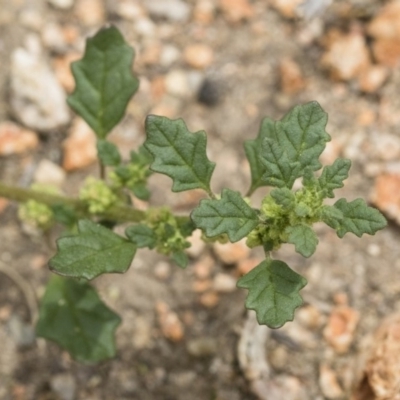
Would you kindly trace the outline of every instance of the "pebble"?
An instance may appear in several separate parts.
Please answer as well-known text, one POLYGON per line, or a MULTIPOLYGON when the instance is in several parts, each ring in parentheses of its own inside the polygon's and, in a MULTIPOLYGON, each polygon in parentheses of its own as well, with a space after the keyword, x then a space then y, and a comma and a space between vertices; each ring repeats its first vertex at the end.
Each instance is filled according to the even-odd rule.
POLYGON ((118 15, 122 18, 129 20, 135 20, 145 16, 145 13, 141 5, 135 3, 130 0, 125 0, 118 2, 116 11, 118 15))
POLYGON ((315 330, 319 328, 323 322, 323 318, 320 311, 312 305, 305 305, 297 310, 296 315, 298 322, 306 328, 313 330, 315 330))
POLYGON ((231 23, 237 23, 250 18, 254 15, 255 11, 251 3, 247 0, 219 0, 219 5, 227 21, 231 23))
POLYGON ((169 263, 165 261, 160 261, 155 265, 154 270, 154 275, 160 280, 164 281, 168 279, 171 275, 171 267, 169 263))
POLYGON ((11 202, 7 199, 6 198, 0 197, 0 214, 1 214, 5 211, 7 207, 10 203, 11 202))
POLYGON ((104 4, 102 0, 79 0, 75 5, 74 10, 77 17, 82 24, 90 27, 95 26, 99 26, 105 23, 106 17, 106 11, 104 7, 104 4))
POLYGON ((200 304, 207 308, 214 308, 219 302, 219 298, 218 294, 212 291, 209 291, 200 296, 200 304))
POLYGON ((339 384, 338 379, 336 374, 330 367, 325 364, 321 364, 319 371, 319 385, 324 396, 328 399, 335 399, 340 398, 344 395, 343 390, 339 384))
POLYGON ((169 306, 165 303, 160 301, 156 305, 156 309, 158 317, 158 320, 163 336, 173 342, 177 342, 181 341, 184 337, 184 332, 183 325, 180 320, 177 314, 171 310, 169 306))
POLYGON ((200 229, 196 229, 192 234, 191 236, 187 238, 187 240, 190 244, 191 245, 187 250, 186 248, 186 252, 190 257, 194 258, 197 258, 201 256, 206 246, 205 242, 202 239, 202 232, 200 229))
POLYGON ((74 0, 47 0, 48 2, 48 3, 57 8, 65 10, 71 8, 74 4, 74 0))
POLYGON ((68 123, 69 121, 69 112, 66 103, 66 96, 64 91, 51 70, 45 61, 41 51, 40 44, 36 36, 30 36, 27 48, 18 48, 12 53, 11 60, 11 107, 16 117, 25 125, 33 129, 45 132, 53 130, 68 123))
POLYGON ((33 8, 25 8, 23 9, 22 9, 19 15, 18 19, 21 25, 29 29, 31 29, 35 31, 40 31, 44 23, 42 14, 37 9, 33 8))
POLYGON ((298 16, 298 6, 304 2, 303 0, 272 0, 271 4, 283 17, 288 18, 294 18, 298 16))
POLYGON ((399 160, 400 156, 400 138, 396 135, 387 133, 380 132, 372 137, 373 138, 372 143, 373 149, 372 154, 380 160, 385 161, 394 161, 399 160))
POLYGON ((188 352, 191 356, 199 358, 204 357, 208 357, 216 354, 218 348, 218 344, 216 339, 211 337, 203 337, 199 338, 193 339, 187 341, 186 346, 188 352))
POLYGON ((201 0, 197 1, 194 9, 193 16, 194 21, 195 21, 204 25, 208 25, 213 22, 215 14, 215 3, 211 0, 201 0))
POLYGON ((57 80, 67 93, 72 93, 75 87, 75 80, 72 73, 71 68, 71 63, 81 58, 81 53, 69 53, 65 55, 57 57, 53 60, 53 66, 57 80))
POLYGON ((39 142, 36 133, 30 130, 23 128, 12 122, 7 121, 0 123, 0 155, 4 156, 8 155, 17 154, 23 153, 36 148, 39 142))
POLYGON ((191 44, 185 48, 183 55, 186 63, 191 67, 198 69, 204 69, 208 67, 212 64, 214 59, 214 55, 213 51, 211 47, 205 44, 191 44))
POLYGON ((90 127, 78 116, 73 122, 72 126, 69 132, 68 138, 63 143, 63 167, 65 171, 70 171, 86 167, 94 163, 97 159, 96 136, 90 127))
POLYGON ((306 87, 306 83, 299 65, 294 61, 290 59, 283 59, 280 63, 279 67, 281 87, 283 92, 289 94, 294 94, 300 91, 306 87))
POLYGON ((10 334, 16 345, 21 348, 28 347, 33 345, 35 341, 35 333, 33 328, 31 324, 25 323, 18 315, 14 314, 7 320, 7 327, 10 334))
POLYGON ((219 273, 214 277, 213 284, 213 288, 216 292, 221 293, 228 293, 232 292, 236 290, 236 279, 230 275, 225 273, 219 273))
POLYGON ((353 341, 356 328, 360 317, 358 311, 355 310, 345 305, 339 305, 334 308, 329 316, 327 325, 324 329, 323 334, 324 338, 335 351, 340 354, 347 353, 353 341))
POLYGON ((205 255, 202 257, 194 264, 193 269, 195 274, 198 279, 207 279, 210 277, 212 269, 213 269, 215 265, 215 261, 212 257, 208 255, 205 255))
POLYGON ((167 93, 171 94, 171 95, 182 98, 186 98, 190 96, 191 92, 189 85, 189 80, 187 72, 178 68, 177 70, 173 70, 168 73, 165 78, 165 85, 167 93))
POLYGON ((398 67, 400 60, 400 40, 396 39, 387 39, 379 39, 373 42, 372 46, 374 58, 375 58, 377 62, 385 66, 392 68, 398 67))
POLYGON ((136 32, 144 37, 152 37, 155 35, 156 31, 156 26, 149 18, 145 17, 144 17, 137 20, 134 25, 134 28, 136 32))
POLYGON ((384 66, 380 65, 372 65, 362 72, 359 78, 359 82, 360 88, 363 92, 370 93, 374 93, 378 91, 382 86, 385 82, 388 77, 389 73, 388 69, 384 66))
POLYGON ((179 49, 175 46, 171 44, 167 44, 162 47, 162 48, 159 61, 161 66, 165 67, 169 67, 181 58, 181 53, 179 49))
POLYGON ((203 293, 211 289, 212 285, 212 281, 210 280, 197 280, 193 283, 192 288, 195 293, 203 293))
POLYGON ((54 393, 62 400, 74 400, 76 397, 77 385, 75 379, 71 374, 67 373, 61 373, 63 374, 58 374, 50 378, 50 386, 54 393))
POLYGON ((190 13, 190 6, 185 2, 181 0, 165 0, 161 1, 157 0, 147 0, 143 3, 145 7, 150 14, 155 17, 165 18, 171 21, 178 22, 184 22, 188 20, 190 13))
POLYGON ((148 319, 140 315, 135 315, 135 322, 133 327, 132 338, 132 343, 135 349, 139 350, 141 349, 148 348, 152 347, 153 336, 152 335, 153 328, 148 319))
POLYGON ((250 248, 246 244, 246 239, 243 239, 234 243, 230 243, 222 244, 218 242, 214 243, 213 248, 215 253, 219 260, 226 264, 236 264, 242 260, 247 259, 250 253, 250 248))
POLYGON ((390 1, 383 7, 380 10, 374 17, 368 26, 368 34, 374 38, 387 39, 397 39, 400 35, 400 3, 398 0, 390 1))
POLYGON ((45 47, 52 51, 59 53, 65 52, 67 48, 67 44, 65 38, 64 33, 59 23, 51 22, 47 22, 43 27, 41 31, 41 35, 42 41, 45 47))
POLYGON ((257 258, 253 257, 251 258, 246 258, 242 260, 237 263, 237 271, 240 277, 241 276, 246 274, 249 272, 257 266, 263 261, 261 258, 257 258))
POLYGON ((179 387, 180 388, 188 388, 192 385, 194 381, 199 379, 197 375, 194 371, 184 371, 182 372, 178 372, 170 373, 168 379, 172 384, 179 387))
POLYGON ((361 33, 353 32, 346 34, 331 31, 328 35, 330 37, 327 51, 326 51, 322 57, 321 62, 323 66, 330 70, 331 77, 336 80, 349 80, 359 76, 365 69, 369 67, 370 63, 369 51, 366 44, 365 38, 361 33))
POLYGON ((58 165, 47 159, 42 159, 39 163, 34 174, 33 180, 37 183, 53 185, 59 188, 62 186, 66 178, 66 174, 64 170, 58 165))
POLYGON ((160 57, 162 48, 160 43, 158 41, 154 41, 147 44, 138 57, 138 62, 142 65, 149 66, 159 64, 160 57))

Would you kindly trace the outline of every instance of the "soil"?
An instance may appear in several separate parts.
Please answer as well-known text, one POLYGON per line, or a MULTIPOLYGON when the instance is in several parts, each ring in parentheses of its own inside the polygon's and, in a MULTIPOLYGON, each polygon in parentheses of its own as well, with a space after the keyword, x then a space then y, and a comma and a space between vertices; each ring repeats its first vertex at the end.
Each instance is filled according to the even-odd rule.
MULTIPOLYGON (((358 19, 357 14, 346 17, 328 12, 311 21, 285 18, 264 0, 250 2, 256 11, 248 20, 232 24, 221 11, 216 12, 210 24, 201 25, 190 16, 184 23, 152 17, 158 29, 151 39, 141 37, 134 29, 132 21, 121 17, 115 11, 119 2, 100 2, 105 10, 105 22, 116 24, 138 52, 135 71, 141 80, 141 89, 130 105, 127 117, 113 135, 133 147, 144 140, 143 120, 158 104, 148 88, 154 78, 176 69, 192 71, 181 57, 169 66, 140 63, 140 54, 154 42, 174 45, 180 50, 197 41, 205 42, 214 52, 214 61, 200 76, 208 81, 198 99, 198 90, 185 98, 171 99, 172 117, 183 117, 191 131, 204 130, 208 133, 209 158, 217 163, 212 185, 217 193, 225 186, 244 192, 248 189, 249 171, 242 144, 244 140, 255 138, 262 117, 281 118, 292 106, 312 100, 317 100, 329 115, 328 131, 338 149, 332 154, 351 157, 353 161, 351 172, 344 188, 337 191, 337 197, 369 199, 374 182, 367 170, 370 163, 377 161, 372 139, 383 132, 399 136, 400 121, 378 118, 383 99, 396 105, 400 76, 395 71, 375 94, 362 94, 355 83, 333 81, 319 63, 324 50, 320 42, 328 28, 334 26, 346 29, 372 18, 377 6, 358 19), (289 57, 301 67, 305 87, 293 94, 283 92, 280 82, 279 62, 289 57), (359 117, 367 112, 375 116, 370 124, 363 124, 359 117)), ((68 398, 54 390, 54 376, 71 376, 76 385, 75 399, 90 400, 128 399, 153 400, 255 400, 261 398, 252 389, 250 380, 245 377, 238 360, 238 343, 248 316, 244 308, 245 291, 239 289, 219 296, 215 307, 206 307, 193 289, 196 278, 192 266, 207 253, 214 259, 212 277, 221 272, 237 277, 237 267, 222 263, 210 245, 183 271, 171 264, 165 277, 159 271, 166 258, 148 251, 139 251, 127 274, 99 277, 94 283, 105 302, 122 316, 123 322, 117 332, 117 358, 90 367, 77 363, 56 345, 39 339, 27 346, 10 341, 9 319, 14 315, 31 327, 37 305, 15 280, 0 272, 0 337, 5 337, 0 355, 1 400, 15 399, 44 400, 68 398), (184 324, 184 339, 175 343, 164 337, 157 320, 156 303, 165 302, 184 324), (190 350, 197 339, 211 340, 212 350, 197 354, 190 350)), ((307 278, 308 284, 302 292, 306 306, 317 308, 320 321, 313 327, 296 320, 271 334, 261 351, 271 368, 270 378, 294 376, 306 394, 292 399, 325 399, 320 383, 320 367, 327 364, 333 370, 343 391, 341 398, 348 398, 355 383, 365 340, 379 325, 385 316, 400 310, 400 266, 399 227, 392 221, 388 227, 374 236, 356 237, 348 234, 341 241, 329 227, 318 225, 319 247, 311 259, 304 259, 287 245, 274 255, 307 278), (322 335, 338 295, 347 294, 349 306, 361 315, 350 349, 343 354, 335 353, 322 335)), ((57 232, 44 237, 23 227, 17 217, 17 204, 11 204, 0 216, 0 264, 18 272, 40 299, 50 274, 46 262, 55 252, 54 242, 57 232)), ((9 106, 10 55, 33 32, 21 24, 21 11, 31 8, 42 13, 43 19, 64 26, 71 24, 77 28, 81 38, 93 33, 99 26, 87 26, 71 10, 61 11, 42 0, 0 0, 0 120, 15 120, 9 106)), ((40 146, 28 153, 0 158, 0 177, 7 182, 28 186, 38 162, 45 157, 57 163, 62 163, 61 145, 69 130, 65 128, 49 133, 39 132, 40 146)), ((154 194, 150 203, 156 205, 169 204, 181 214, 191 209, 193 199, 187 195, 171 193, 169 178, 152 176, 150 184, 154 194)), ((77 184, 89 173, 98 174, 96 166, 69 173, 63 189, 68 193, 75 193, 77 184)), ((254 204, 258 204, 266 190, 260 189, 253 197, 254 204)), ((55 52, 47 48, 46 57, 53 58, 55 52)), ((192 11, 196 1, 186 1, 192 11)), ((354 8, 358 1, 350 1, 354 8)))

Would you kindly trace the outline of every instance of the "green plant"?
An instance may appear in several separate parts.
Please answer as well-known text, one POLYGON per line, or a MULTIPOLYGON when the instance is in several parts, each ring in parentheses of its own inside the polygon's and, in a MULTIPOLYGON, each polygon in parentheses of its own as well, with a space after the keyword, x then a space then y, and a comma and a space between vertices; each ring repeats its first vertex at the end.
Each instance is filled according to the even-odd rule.
POLYGON ((0 195, 25 203, 21 208, 20 216, 46 230, 54 222, 62 223, 68 230, 57 242, 58 252, 50 261, 50 269, 57 274, 51 278, 41 302, 40 315, 36 330, 38 335, 55 341, 80 361, 95 362, 115 355, 114 332, 120 321, 119 317, 105 306, 88 281, 104 273, 124 273, 129 268, 138 248, 148 247, 171 257, 178 266, 185 268, 189 262, 185 250, 189 245, 187 239, 196 227, 201 229, 207 241, 235 242, 246 237, 248 247, 263 246, 266 259, 238 281, 238 287, 248 289, 246 308, 255 310, 259 323, 276 328, 293 319, 295 309, 303 303, 299 292, 308 282, 284 262, 272 259, 271 252, 286 243, 293 244, 297 253, 309 258, 315 251, 319 239, 311 226, 320 220, 335 229, 340 238, 350 232, 360 237, 365 233, 373 235, 387 224, 379 211, 367 205, 361 198, 350 202, 341 198, 332 205, 323 204, 325 199, 334 197, 334 190, 342 187, 350 168, 351 161, 339 158, 331 165, 322 167, 319 158, 330 138, 326 131, 327 115, 315 101, 295 107, 279 121, 264 118, 257 139, 245 141, 245 150, 251 169, 251 183, 246 197, 230 189, 224 189, 220 195, 213 193, 210 184, 215 165, 206 155, 206 133, 202 132, 190 133, 182 119, 175 120, 153 115, 147 117, 145 126, 147 137, 143 146, 136 152, 132 151, 129 162, 123 162, 116 146, 107 140, 107 135, 123 116, 127 103, 139 85, 131 70, 133 52, 115 27, 102 30, 88 40, 84 57, 72 66, 77 88, 68 99, 69 105, 90 125, 97 135, 98 156, 101 168, 100 179, 89 177, 85 182, 77 199, 72 199, 42 188, 23 189, 0 183, 0 195), (147 179, 154 171, 172 178, 172 192, 201 189, 208 195, 187 217, 173 215, 167 207, 151 208, 145 212, 133 208, 130 204, 128 192, 141 199, 148 199, 147 179), (264 197, 260 210, 252 207, 249 197, 262 185, 274 188, 264 197), (109 229, 118 223, 128 223, 124 238, 109 229), (292 189, 298 179, 303 183, 301 189, 292 189))

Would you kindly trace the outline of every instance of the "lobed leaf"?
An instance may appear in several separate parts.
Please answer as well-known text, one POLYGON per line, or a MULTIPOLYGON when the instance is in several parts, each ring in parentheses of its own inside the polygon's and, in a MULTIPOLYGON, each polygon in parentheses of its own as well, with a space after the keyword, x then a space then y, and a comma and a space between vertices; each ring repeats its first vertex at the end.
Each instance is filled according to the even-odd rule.
POLYGON ((172 253, 172 258, 175 263, 181 268, 183 269, 187 267, 189 260, 187 254, 183 251, 177 251, 172 253))
POLYGON ((326 195, 331 198, 334 198, 333 190, 339 188, 343 187, 343 181, 348 178, 348 173, 351 166, 351 162, 350 160, 338 158, 331 166, 327 166, 323 168, 321 175, 318 179, 318 182, 321 189, 325 191, 326 195))
POLYGON ((294 244, 296 252, 297 252, 305 257, 310 257, 315 251, 318 243, 318 239, 315 233, 311 227, 307 225, 303 224, 288 227, 285 231, 288 235, 288 243, 294 244))
POLYGON ((98 157, 103 165, 114 166, 118 166, 121 162, 121 157, 118 149, 116 145, 112 143, 102 139, 97 141, 97 147, 98 157))
POLYGON ((154 158, 151 168, 152 170, 166 175, 173 179, 172 191, 178 192, 197 188, 201 188, 210 193, 210 179, 215 167, 215 163, 209 161, 206 154, 206 135, 204 131, 193 133, 189 132, 183 120, 171 120, 165 117, 151 115, 146 118, 146 130, 147 138, 144 145, 154 158))
POLYGON ((207 199, 201 200, 200 205, 191 212, 191 218, 196 226, 204 231, 207 237, 214 237, 226 233, 231 242, 235 242, 243 238, 255 228, 259 222, 257 212, 247 204, 241 196, 239 192, 233 191, 229 189, 223 189, 221 199, 207 199))
POLYGON ((374 235, 378 230, 382 229, 387 225, 387 221, 377 209, 368 206, 363 199, 359 199, 349 202, 344 198, 337 201, 333 206, 342 213, 342 218, 334 220, 333 224, 327 224, 333 227, 337 232, 337 234, 341 239, 346 233, 351 232, 360 238, 364 233, 374 235))
POLYGON ((138 248, 142 248, 147 247, 151 249, 156 245, 157 240, 156 235, 153 229, 148 226, 144 224, 135 224, 137 225, 132 225, 128 227, 125 231, 126 236, 133 242, 137 245, 138 248))
POLYGON ((271 197, 274 199, 277 204, 281 206, 285 209, 291 209, 295 204, 295 198, 294 193, 290 190, 286 188, 274 188, 270 193, 271 197))
POLYGON ((286 263, 276 260, 265 260, 239 280, 237 284, 238 288, 244 288, 249 290, 245 305, 249 309, 255 310, 259 324, 264 324, 272 328, 279 328, 287 322, 293 320, 295 309, 302 304, 302 299, 299 292, 307 283, 306 279, 301 276, 290 269, 286 263))
POLYGON ((46 287, 46 292, 41 300, 39 317, 36 329, 37 335, 55 342, 65 349, 78 361, 88 363, 95 363, 115 356, 116 352, 114 335, 117 327, 121 321, 119 316, 112 311, 102 302, 94 288, 90 284, 53 275, 46 287))
POLYGON ((61 275, 79 278, 92 279, 104 273, 124 273, 130 266, 136 251, 136 246, 132 243, 100 225, 87 220, 80 220, 78 223, 78 235, 61 237, 57 241, 58 252, 49 262, 51 270, 61 275))
POLYGON ((76 83, 76 87, 73 93, 67 99, 68 103, 88 124, 95 132, 98 138, 104 139, 111 130, 122 118, 129 100, 138 88, 138 80, 132 73, 132 64, 134 56, 134 51, 125 41, 118 29, 113 27, 100 30, 94 37, 87 40, 84 58, 72 64, 72 70, 76 83))

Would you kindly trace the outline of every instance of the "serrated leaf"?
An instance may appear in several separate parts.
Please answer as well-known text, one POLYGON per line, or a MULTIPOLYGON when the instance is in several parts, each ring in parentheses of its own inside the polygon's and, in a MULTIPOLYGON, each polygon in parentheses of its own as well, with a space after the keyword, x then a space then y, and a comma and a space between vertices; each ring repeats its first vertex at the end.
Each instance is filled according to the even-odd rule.
POLYGON ((146 118, 146 128, 147 138, 144 144, 145 148, 151 153, 154 159, 151 165, 151 170, 167 175, 173 179, 173 183, 172 190, 176 192, 198 188, 204 189, 205 191, 210 192, 210 182, 211 176, 215 167, 215 163, 209 161, 206 154, 206 135, 204 131, 193 133, 189 132, 183 120, 171 120, 165 117, 151 115, 146 118))
POLYGON ((264 118, 261 125, 257 138, 253 140, 248 140, 244 142, 245 153, 250 165, 251 173, 251 185, 248 193, 251 195, 257 188, 267 185, 263 179, 263 176, 266 172, 266 168, 261 161, 262 147, 263 142, 265 138, 273 136, 270 132, 270 130, 274 130, 274 124, 276 123, 269 118, 264 118))
POLYGON ((325 166, 322 171, 321 175, 318 179, 319 185, 321 189, 325 191, 327 196, 331 198, 334 198, 333 190, 339 188, 343 187, 343 181, 348 178, 348 173, 351 166, 351 162, 350 160, 338 158, 331 166, 325 166))
POLYGON ((186 268, 188 264, 188 258, 187 254, 182 251, 177 251, 172 253, 172 258, 175 263, 181 268, 186 268))
POLYGON ((132 73, 132 64, 134 56, 134 51, 124 40, 120 32, 114 26, 99 31, 95 36, 87 40, 84 58, 72 64, 72 70, 76 83, 76 87, 73 93, 67 99, 68 103, 88 124, 95 132, 98 138, 104 139, 111 130, 122 118, 129 100, 138 87, 138 80, 132 73))
POLYGON ((97 141, 97 147, 98 157, 103 165, 114 166, 118 166, 121 162, 121 157, 118 149, 116 145, 112 143, 101 139, 97 141))
POLYGON ((343 218, 338 223, 336 228, 337 234, 341 239, 346 233, 351 232, 360 238, 364 233, 374 235, 379 230, 384 228, 387 224, 387 222, 383 215, 376 209, 368 206, 363 199, 359 199, 349 202, 344 198, 337 201, 333 206, 343 213, 343 218))
POLYGON ((153 229, 144 224, 135 224, 137 225, 132 225, 125 229, 125 233, 128 238, 136 244, 138 248, 142 248, 147 247, 151 249, 156 245, 157 238, 155 233, 153 229))
POLYGON ((36 332, 38 336, 54 341, 70 353, 75 360, 86 363, 94 363, 116 356, 114 333, 121 321, 120 317, 108 308, 101 300, 95 290, 90 284, 53 275, 46 287, 46 291, 40 303, 39 319, 36 328, 36 332))
POLYGON ((322 206, 319 212, 319 216, 320 220, 326 223, 326 224, 334 229, 338 229, 340 222, 343 218, 343 213, 338 209, 333 206, 327 205, 323 205, 325 206, 322 206))
POLYGON ((149 200, 151 193, 149 189, 147 188, 146 183, 139 182, 141 183, 137 183, 132 186, 129 187, 129 188, 138 199, 145 201, 149 200))
POLYGON ((237 284, 238 288, 244 288, 249 290, 245 305, 247 309, 255 310, 259 324, 264 324, 272 328, 279 328, 287 322, 293 320, 295 309, 302 304, 302 299, 299 292, 307 283, 306 279, 301 276, 290 269, 286 263, 276 260, 265 260, 239 280, 237 284))
POLYGON ((295 198, 294 194, 290 189, 284 188, 274 188, 270 193, 271 197, 274 199, 277 204, 282 206, 285 209, 289 209, 293 207, 295 203, 295 198))
POLYGON ((310 257, 315 251, 318 243, 318 239, 315 233, 311 227, 303 224, 288 227, 284 232, 288 234, 288 238, 287 242, 295 245, 295 250, 297 252, 305 257, 310 257))
POLYGON ((58 253, 49 261, 50 269, 61 275, 79 278, 92 279, 104 273, 124 273, 130 266, 136 251, 136 246, 132 243, 116 234, 104 227, 87 220, 80 220, 78 223, 78 235, 63 237, 57 240, 58 253))
POLYGON ((239 192, 233 191, 225 188, 222 192, 221 199, 207 199, 201 200, 200 205, 192 211, 191 217, 196 226, 204 231, 205 235, 210 238, 226 233, 231 242, 235 242, 243 238, 255 228, 259 222, 257 212, 247 204, 242 197, 239 192))

